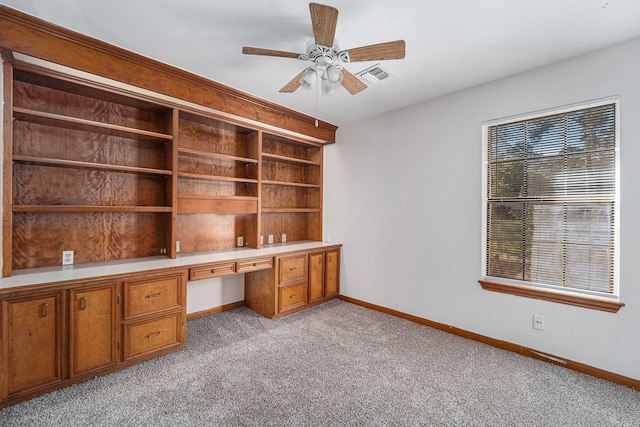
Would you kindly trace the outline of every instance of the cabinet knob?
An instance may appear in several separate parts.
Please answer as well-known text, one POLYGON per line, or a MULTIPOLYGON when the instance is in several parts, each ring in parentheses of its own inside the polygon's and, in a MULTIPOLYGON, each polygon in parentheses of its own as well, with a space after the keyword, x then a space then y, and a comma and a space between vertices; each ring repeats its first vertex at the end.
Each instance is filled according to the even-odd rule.
POLYGON ((257 262, 255 262, 254 261, 253 266, 257 266, 257 262))
POLYGON ((41 306, 40 312, 40 316, 43 317, 47 318, 49 314, 49 303, 43 303, 41 306))
POLYGON ((215 269, 211 269, 211 273, 216 273, 217 269, 213 268, 215 269))

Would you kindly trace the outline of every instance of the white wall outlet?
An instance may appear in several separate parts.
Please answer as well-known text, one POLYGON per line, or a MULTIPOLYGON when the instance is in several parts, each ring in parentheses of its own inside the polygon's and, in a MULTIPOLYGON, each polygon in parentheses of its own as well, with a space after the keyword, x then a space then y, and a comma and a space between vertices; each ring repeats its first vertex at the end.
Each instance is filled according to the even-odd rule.
POLYGON ((264 243, 263 235, 260 235, 260 240, 259 238, 260 245, 263 245, 264 243))
POLYGON ((72 265, 74 262, 74 251, 72 250, 65 250, 67 251, 62 251, 62 265, 72 265))
POLYGON ((273 244, 273 235, 269 234, 271 235, 268 235, 268 244, 273 244))
POLYGON ((243 236, 239 236, 237 239, 237 246, 239 247, 243 247, 244 245, 244 240, 243 236))
POLYGON ((180 251, 180 241, 176 241, 176 252, 179 253, 180 251))
POLYGON ((281 241, 282 243, 286 243, 287 236, 284 232, 281 236, 281 241))
POLYGON ((545 317, 542 315, 533 313, 533 328, 535 329, 544 331, 545 329, 545 317))

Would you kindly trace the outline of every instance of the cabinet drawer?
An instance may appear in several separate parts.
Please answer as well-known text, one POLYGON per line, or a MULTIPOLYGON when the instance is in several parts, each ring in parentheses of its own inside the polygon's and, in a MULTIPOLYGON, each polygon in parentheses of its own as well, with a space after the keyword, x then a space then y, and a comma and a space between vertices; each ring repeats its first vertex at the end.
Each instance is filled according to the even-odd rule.
POLYGON ((218 277, 232 274, 236 274, 235 263, 229 263, 225 264, 213 264, 205 266, 193 268, 189 269, 189 280, 198 280, 207 278, 218 277))
POLYGON ((180 344, 179 334, 180 322, 180 313, 171 316, 133 324, 125 325, 124 338, 124 359, 127 360, 155 351, 180 344))
POLYGON ((180 288, 180 276, 171 276, 152 279, 148 279, 137 281, 125 282, 125 319, 129 319, 135 317, 181 307, 180 288))
POLYGON ((307 254, 290 258, 279 258, 279 283, 282 284, 287 282, 298 281, 296 280, 306 279, 307 275, 307 254))
POLYGON ((242 273, 260 270, 272 268, 273 266, 273 258, 267 258, 265 259, 260 259, 237 262, 236 267, 236 273, 242 273))
POLYGON ((298 284, 278 287, 279 299, 279 312, 289 310, 299 306, 304 306, 307 302, 307 281, 298 284))

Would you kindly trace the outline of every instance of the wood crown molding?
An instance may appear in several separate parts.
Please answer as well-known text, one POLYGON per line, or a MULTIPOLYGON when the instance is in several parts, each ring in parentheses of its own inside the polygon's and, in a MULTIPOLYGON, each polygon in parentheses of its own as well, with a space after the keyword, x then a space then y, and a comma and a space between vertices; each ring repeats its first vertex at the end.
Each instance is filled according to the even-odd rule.
POLYGON ((340 294, 339 298, 345 301, 364 307, 430 327, 495 347, 564 367, 585 374, 640 391, 640 381, 632 378, 607 371, 577 362, 565 359, 546 353, 505 341, 492 338, 416 316, 408 314, 388 308, 370 303, 346 296, 340 294))
POLYGON ((528 286, 485 279, 482 279, 478 281, 485 290, 544 300, 554 302, 586 308, 604 311, 614 313, 618 312, 620 308, 626 305, 615 299, 595 296, 566 291, 528 286))
POLYGON ((41 20, 0 4, 0 48, 17 52, 122 82, 212 108, 322 140, 329 143, 335 142, 335 133, 337 126, 321 121, 315 127, 315 118, 248 94, 177 68, 41 20))

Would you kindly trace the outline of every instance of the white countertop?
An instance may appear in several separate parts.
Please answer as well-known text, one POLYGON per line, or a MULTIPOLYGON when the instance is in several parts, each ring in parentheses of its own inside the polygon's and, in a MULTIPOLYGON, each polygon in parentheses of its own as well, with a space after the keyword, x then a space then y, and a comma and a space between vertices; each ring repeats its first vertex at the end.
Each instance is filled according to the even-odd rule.
POLYGON ((239 248, 184 254, 178 254, 177 259, 171 259, 165 256, 158 256, 96 263, 49 267, 29 269, 14 271, 12 277, 0 278, 0 290, 23 286, 86 279, 91 279, 100 277, 135 273, 161 269, 186 267, 208 263, 264 257, 270 257, 289 252, 319 249, 339 245, 339 243, 308 241, 291 243, 267 245, 259 249, 249 248, 239 248))

